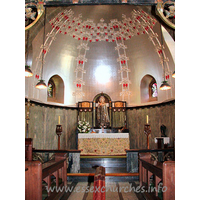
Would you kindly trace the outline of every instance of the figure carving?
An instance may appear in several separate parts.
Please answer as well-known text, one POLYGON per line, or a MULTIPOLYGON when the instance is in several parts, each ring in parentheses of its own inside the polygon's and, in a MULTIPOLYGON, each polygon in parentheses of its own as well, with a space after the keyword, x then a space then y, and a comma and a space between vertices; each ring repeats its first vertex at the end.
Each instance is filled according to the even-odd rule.
POLYGON ((109 126, 110 121, 109 118, 108 112, 107 110, 107 106, 105 102, 105 97, 103 96, 102 95, 99 99, 97 111, 97 118, 98 124, 99 124, 101 128, 107 128, 105 127, 109 126))
POLYGON ((161 133, 161 137, 167 137, 165 133, 166 131, 166 127, 163 123, 160 127, 161 133))

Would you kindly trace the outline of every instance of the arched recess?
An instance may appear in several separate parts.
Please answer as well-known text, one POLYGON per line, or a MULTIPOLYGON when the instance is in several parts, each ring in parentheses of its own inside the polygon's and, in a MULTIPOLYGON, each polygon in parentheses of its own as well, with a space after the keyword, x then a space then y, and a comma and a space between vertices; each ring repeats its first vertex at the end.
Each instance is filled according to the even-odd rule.
POLYGON ((110 125, 106 128, 109 128, 111 125, 112 116, 111 115, 111 109, 108 108, 111 108, 111 100, 110 96, 105 93, 104 94, 103 92, 98 94, 94 97, 93 102, 93 119, 96 119, 94 120, 93 121, 93 127, 100 128, 100 127, 97 120, 97 109, 96 111, 99 101, 100 97, 103 96, 104 96, 105 100, 105 102, 107 105, 108 113, 110 121, 110 125))
POLYGON ((100 93, 98 94, 94 97, 93 102, 98 103, 99 102, 99 98, 102 96, 106 97, 105 98, 105 103, 107 103, 111 102, 111 100, 110 96, 105 93, 100 93))
POLYGON ((153 101, 157 101, 157 83, 154 77, 150 75, 145 75, 142 79, 140 85, 140 89, 141 103, 149 102, 153 101))
POLYGON ((64 83, 62 78, 58 75, 54 75, 49 79, 48 83, 47 94, 47 101, 49 102, 64 103, 64 83))

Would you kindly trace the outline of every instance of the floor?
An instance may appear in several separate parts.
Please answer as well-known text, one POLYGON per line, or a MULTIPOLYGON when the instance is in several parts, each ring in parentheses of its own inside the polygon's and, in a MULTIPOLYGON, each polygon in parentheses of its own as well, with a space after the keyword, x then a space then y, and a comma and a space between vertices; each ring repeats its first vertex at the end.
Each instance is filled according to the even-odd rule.
MULTIPOLYGON (((106 182, 106 200, 143 200, 144 198, 142 194, 137 189, 138 184, 139 186, 139 181, 134 181, 133 183, 127 182, 106 182)), ((93 192, 94 188, 93 186, 93 182, 68 182, 68 187, 65 192, 61 200, 93 200, 93 192)))
MULTIPOLYGON (((106 177, 105 180, 106 195, 106 200, 143 200, 144 198, 143 194, 138 190, 139 182, 137 177, 126 176, 124 177, 106 177)), ((104 157, 98 157, 84 156, 86 157, 81 157, 80 161, 80 173, 95 173, 97 166, 101 166, 105 167, 105 173, 127 173, 126 168, 126 156, 104 157)), ((68 186, 61 200, 93 200, 93 190, 96 190, 93 186, 94 177, 68 177, 68 186)))

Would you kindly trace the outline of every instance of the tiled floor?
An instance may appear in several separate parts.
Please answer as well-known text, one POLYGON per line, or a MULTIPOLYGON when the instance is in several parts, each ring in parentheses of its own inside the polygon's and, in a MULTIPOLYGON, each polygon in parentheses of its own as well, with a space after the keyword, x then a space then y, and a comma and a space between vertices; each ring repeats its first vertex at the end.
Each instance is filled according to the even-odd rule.
MULTIPOLYGON (((106 200, 140 200, 140 198, 138 198, 136 193, 134 191, 134 187, 131 183, 127 182, 106 182, 106 200)), ((79 182, 75 184, 71 182, 68 182, 68 187, 70 188, 71 192, 67 191, 61 199, 62 200, 93 200, 93 192, 94 188, 93 186, 93 182, 90 183, 86 182, 79 182)), ((135 185, 138 185, 137 181, 135 181, 135 185)))

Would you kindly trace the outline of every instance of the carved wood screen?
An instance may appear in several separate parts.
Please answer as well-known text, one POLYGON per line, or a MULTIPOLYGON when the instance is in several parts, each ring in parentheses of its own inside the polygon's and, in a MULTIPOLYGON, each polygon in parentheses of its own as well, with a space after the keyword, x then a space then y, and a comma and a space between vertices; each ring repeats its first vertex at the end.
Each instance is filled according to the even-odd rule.
POLYGON ((82 102, 79 102, 78 105, 78 121, 85 121, 89 122, 90 126, 92 127, 93 121, 93 117, 92 113, 93 109, 92 106, 92 102, 86 101, 82 102))
POLYGON ((112 122, 113 128, 120 128, 125 126, 126 120, 126 102, 124 101, 114 101, 116 102, 112 102, 112 122))
MULTIPOLYGON (((121 128, 125 126, 127 118, 126 117, 126 102, 124 101, 111 101, 110 97, 107 95, 103 94, 106 100, 107 101, 105 101, 108 107, 108 111, 110 122, 110 126, 106 128, 121 128)), ((81 121, 88 121, 90 124, 91 128, 100 128, 97 122, 97 106, 99 98, 102 94, 99 94, 98 96, 97 94, 93 101, 87 101, 79 102, 78 105, 78 120, 81 121)))

